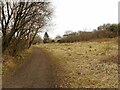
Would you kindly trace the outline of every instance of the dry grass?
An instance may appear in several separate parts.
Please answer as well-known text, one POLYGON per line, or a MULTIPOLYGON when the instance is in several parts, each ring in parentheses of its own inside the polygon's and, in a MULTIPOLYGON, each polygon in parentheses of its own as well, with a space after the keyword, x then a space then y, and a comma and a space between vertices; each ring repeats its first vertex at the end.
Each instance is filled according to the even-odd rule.
POLYGON ((36 46, 42 48, 45 50, 51 55, 54 57, 51 62, 52 62, 52 66, 54 67, 54 76, 55 76, 59 79, 55 82, 59 82, 59 84, 55 86, 57 87, 61 87, 78 88, 117 88, 118 86, 118 70, 117 59, 118 49, 117 40, 113 39, 110 41, 111 40, 100 42, 91 42, 73 43, 69 43, 57 44, 59 43, 53 44, 44 44, 38 45, 36 46))
POLYGON ((3 54, 2 58, 3 60, 2 69, 2 73, 3 77, 9 76, 11 74, 20 66, 23 62, 30 54, 32 50, 32 48, 30 48, 30 49, 22 51, 21 54, 17 55, 19 56, 14 57, 12 56, 8 53, 3 54))

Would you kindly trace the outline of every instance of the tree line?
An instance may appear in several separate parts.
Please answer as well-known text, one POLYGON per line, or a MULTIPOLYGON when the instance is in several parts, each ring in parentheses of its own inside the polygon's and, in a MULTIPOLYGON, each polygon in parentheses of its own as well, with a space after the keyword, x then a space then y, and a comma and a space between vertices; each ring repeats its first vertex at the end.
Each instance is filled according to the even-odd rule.
POLYGON ((118 36, 119 34, 120 29, 118 28, 120 25, 120 24, 103 24, 105 25, 100 25, 96 30, 90 31, 84 31, 72 32, 64 34, 63 37, 57 36, 56 38, 58 38, 59 37, 59 38, 58 42, 62 43, 66 43, 69 42, 67 43, 71 42, 69 43, 75 42, 86 41, 94 39, 109 38, 113 38, 118 36))
MULTIPOLYGON (((76 32, 70 31, 66 31, 64 35, 62 37, 58 35, 58 37, 57 35, 54 39, 50 39, 48 34, 46 31, 43 38, 43 42, 42 39, 38 39, 41 41, 44 43, 52 43, 54 42, 65 43, 69 42, 68 43, 76 42, 85 41, 97 39, 108 38, 112 38, 120 36, 120 24, 104 24, 99 26, 97 27, 99 28, 92 30, 94 31, 80 31, 76 32)), ((37 39, 35 40, 36 41, 37 41, 37 39)), ((39 42, 35 42, 38 43, 39 43, 39 42)))

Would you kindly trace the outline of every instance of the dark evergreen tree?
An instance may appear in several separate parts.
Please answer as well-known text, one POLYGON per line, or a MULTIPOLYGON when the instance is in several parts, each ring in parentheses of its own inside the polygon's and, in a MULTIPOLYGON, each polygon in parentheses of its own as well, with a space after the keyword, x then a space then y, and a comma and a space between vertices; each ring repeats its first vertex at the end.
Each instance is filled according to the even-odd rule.
POLYGON ((44 43, 48 43, 49 41, 49 36, 47 32, 45 32, 44 37, 43 43, 44 41, 44 43))

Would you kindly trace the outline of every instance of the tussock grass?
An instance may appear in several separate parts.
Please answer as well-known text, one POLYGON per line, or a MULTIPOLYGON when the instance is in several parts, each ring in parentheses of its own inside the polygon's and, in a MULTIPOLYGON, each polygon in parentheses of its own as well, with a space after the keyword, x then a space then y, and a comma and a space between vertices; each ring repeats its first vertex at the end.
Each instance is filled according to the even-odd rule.
POLYGON ((44 44, 38 45, 36 46, 42 48, 45 50, 51 55, 56 58, 54 58, 52 59, 54 70, 54 72, 55 76, 59 78, 57 81, 59 82, 59 85, 56 85, 56 87, 61 87, 78 88, 117 88, 118 86, 118 67, 117 63, 118 51, 118 46, 115 39, 111 39, 111 40, 99 42, 97 41, 88 42, 70 43, 66 43, 58 44, 60 43, 52 44, 44 44))

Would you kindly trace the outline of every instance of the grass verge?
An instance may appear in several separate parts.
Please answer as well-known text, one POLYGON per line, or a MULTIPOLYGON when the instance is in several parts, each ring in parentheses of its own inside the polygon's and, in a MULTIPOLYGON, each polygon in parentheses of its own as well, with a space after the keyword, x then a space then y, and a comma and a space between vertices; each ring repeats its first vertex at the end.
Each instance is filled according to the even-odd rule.
POLYGON ((3 78, 9 76, 15 72, 17 68, 21 66, 24 61, 29 57, 32 51, 32 47, 23 51, 18 55, 15 57, 12 56, 8 54, 3 54, 2 60, 3 58, 2 70, 2 74, 3 78))

